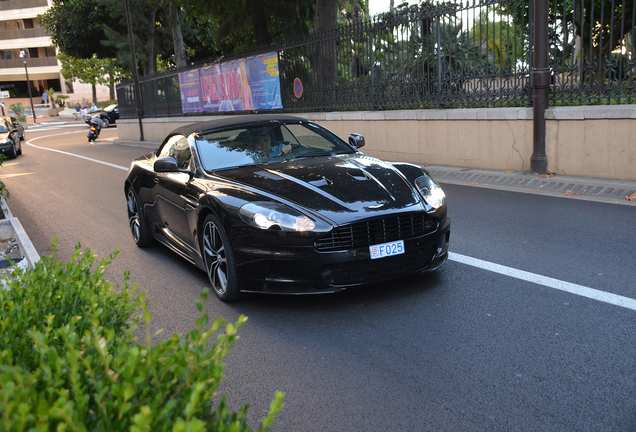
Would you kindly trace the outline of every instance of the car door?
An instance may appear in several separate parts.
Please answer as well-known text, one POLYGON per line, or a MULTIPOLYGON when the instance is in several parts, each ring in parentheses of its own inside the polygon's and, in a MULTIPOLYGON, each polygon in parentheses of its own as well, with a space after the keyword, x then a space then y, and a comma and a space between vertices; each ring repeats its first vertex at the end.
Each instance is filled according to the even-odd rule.
MULTIPOLYGON (((191 180, 190 174, 181 172, 157 173, 154 190, 155 207, 159 221, 159 225, 170 242, 189 256, 194 253, 194 240, 188 222, 188 215, 193 209, 187 196, 186 189, 191 180)), ((173 157, 177 160, 180 169, 191 170, 192 152, 186 137, 182 135, 175 135, 169 139, 162 149, 158 157, 173 157)))

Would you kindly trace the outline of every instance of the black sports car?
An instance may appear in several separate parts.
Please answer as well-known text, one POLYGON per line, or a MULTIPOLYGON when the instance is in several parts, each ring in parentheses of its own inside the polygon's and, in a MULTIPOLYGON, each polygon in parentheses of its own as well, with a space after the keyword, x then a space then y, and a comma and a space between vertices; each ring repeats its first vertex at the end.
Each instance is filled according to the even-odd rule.
POLYGON ((364 145, 364 138, 356 133, 349 136, 349 144, 321 126, 301 118, 287 115, 251 115, 228 117, 178 128, 167 137, 157 151, 133 161, 125 183, 130 229, 137 246, 145 247, 157 240, 207 272, 213 289, 221 300, 232 301, 249 292, 306 294, 333 292, 354 286, 384 281, 440 267, 447 260, 450 228, 443 191, 421 166, 405 163, 388 163, 361 153, 358 149, 364 145))
POLYGON ((14 128, 11 124, 3 118, 0 118, 0 152, 7 155, 10 158, 16 158, 17 156, 22 154, 21 141, 18 130, 14 128))
POLYGON ((112 104, 105 107, 103 111, 99 111, 87 114, 84 118, 86 124, 90 124, 90 120, 94 117, 98 116, 102 120, 104 128, 108 128, 110 124, 115 124, 117 119, 119 119, 119 113, 117 104, 112 104))

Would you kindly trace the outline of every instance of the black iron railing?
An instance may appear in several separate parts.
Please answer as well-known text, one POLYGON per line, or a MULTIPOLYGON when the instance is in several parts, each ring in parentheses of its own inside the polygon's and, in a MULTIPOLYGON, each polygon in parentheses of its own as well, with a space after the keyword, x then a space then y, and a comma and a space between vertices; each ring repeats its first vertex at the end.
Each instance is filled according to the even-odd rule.
MULTIPOLYGON (((380 14, 373 19, 339 26, 332 31, 228 56, 210 60, 209 64, 278 51, 281 92, 284 112, 497 107, 530 106, 532 102, 530 75, 533 55, 532 38, 532 0, 505 0, 430 4, 425 7, 410 7, 393 14, 380 14), (293 82, 297 77, 303 82, 304 92, 299 99, 293 94, 293 82)), ((572 105, 636 103, 636 0, 550 0, 549 21, 550 105, 572 105)), ((181 110, 178 75, 189 68, 141 78, 140 84, 145 116, 153 117, 184 115, 181 110)), ((120 112, 123 117, 135 117, 133 82, 117 85, 120 112)))

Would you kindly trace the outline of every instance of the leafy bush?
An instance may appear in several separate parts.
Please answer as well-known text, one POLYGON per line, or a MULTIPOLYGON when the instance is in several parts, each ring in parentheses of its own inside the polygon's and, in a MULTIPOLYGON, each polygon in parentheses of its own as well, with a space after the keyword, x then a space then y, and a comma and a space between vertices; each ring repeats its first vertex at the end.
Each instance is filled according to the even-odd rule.
POLYGON ((61 95, 57 95, 55 99, 55 103, 60 107, 64 107, 65 103, 66 103, 66 99, 70 98, 69 97, 68 95, 64 95, 60 94, 61 95))
MULTIPOLYGON (((129 283, 129 272, 125 273, 124 287, 116 291, 104 277, 104 269, 118 253, 117 251, 101 261, 93 272, 96 257, 88 248, 83 254, 78 244, 70 261, 65 264, 54 260, 55 240, 52 254, 41 259, 33 270, 15 271, 8 282, 8 290, 0 289, 0 415, 0 431, 38 430, 117 431, 249 431, 245 417, 247 406, 235 413, 229 410, 224 396, 214 408, 216 391, 224 375, 223 359, 238 336, 236 331, 248 319, 242 315, 235 325, 218 319, 210 326, 203 306, 208 294, 205 290, 196 305, 201 313, 193 330, 183 337, 179 333, 163 341, 155 341, 148 331, 145 344, 135 344, 135 332, 141 319, 148 325, 152 317, 143 293, 129 283), (210 340, 224 326, 215 343, 210 340)), ((283 393, 278 392, 259 430, 268 430, 282 406, 283 393)))
POLYGON ((14 113, 18 116, 22 114, 24 112, 25 108, 20 101, 18 103, 10 105, 10 109, 14 111, 14 113))

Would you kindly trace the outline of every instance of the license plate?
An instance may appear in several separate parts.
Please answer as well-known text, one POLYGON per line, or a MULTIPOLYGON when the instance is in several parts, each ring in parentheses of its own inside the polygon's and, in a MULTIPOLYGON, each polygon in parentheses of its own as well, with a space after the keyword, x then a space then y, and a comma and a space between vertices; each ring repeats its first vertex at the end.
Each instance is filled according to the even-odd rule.
POLYGON ((402 239, 397 241, 381 244, 369 246, 371 257, 371 259, 375 259, 382 258, 395 255, 403 254, 405 252, 404 243, 402 239))

